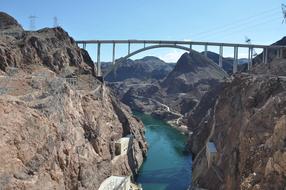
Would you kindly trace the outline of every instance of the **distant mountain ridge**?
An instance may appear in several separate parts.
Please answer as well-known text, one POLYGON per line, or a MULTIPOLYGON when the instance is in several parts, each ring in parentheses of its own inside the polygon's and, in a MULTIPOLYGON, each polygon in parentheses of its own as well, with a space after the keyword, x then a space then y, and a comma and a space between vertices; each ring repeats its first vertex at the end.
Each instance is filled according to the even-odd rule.
MULTIPOLYGON (((128 60, 118 63, 111 72, 107 73, 105 80, 109 82, 123 81, 127 79, 131 79, 131 78, 143 80, 150 79, 154 79, 158 80, 162 79, 174 68, 174 64, 164 62, 164 61, 156 57, 150 56, 148 56, 141 59, 135 60, 128 59, 128 60)), ((108 69, 110 64, 106 63, 105 64, 105 71, 106 73, 108 69)))

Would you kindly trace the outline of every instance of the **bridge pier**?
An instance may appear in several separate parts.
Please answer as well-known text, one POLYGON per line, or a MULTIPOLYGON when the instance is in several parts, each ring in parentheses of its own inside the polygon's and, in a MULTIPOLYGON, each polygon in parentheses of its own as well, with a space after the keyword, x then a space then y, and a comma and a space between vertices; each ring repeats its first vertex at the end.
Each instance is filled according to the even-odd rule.
POLYGON ((101 64, 100 59, 101 45, 102 44, 98 43, 97 48, 97 77, 101 77, 102 73, 101 75, 101 64))
POLYGON ((192 44, 190 44, 190 50, 192 50, 192 44))
POLYGON ((219 65, 222 69, 223 65, 222 63, 223 59, 223 46, 220 46, 219 49, 219 65))
POLYGON ((83 43, 83 49, 86 50, 86 43, 83 43))
POLYGON ((130 42, 128 42, 128 56, 130 53, 130 42))
POLYGON ((277 49, 277 58, 283 58, 283 50, 284 49, 281 48, 277 49))
POLYGON ((253 49, 254 48, 250 47, 248 53, 248 70, 251 70, 252 69, 253 55, 253 49))
POLYGON ((237 73, 238 65, 238 46, 235 46, 234 49, 234 55, 233 70, 233 74, 237 73))
POLYGON ((263 55, 263 63, 266 64, 268 63, 268 48, 264 48, 263 55))
POLYGON ((281 56, 280 55, 280 49, 276 49, 276 57, 278 60, 281 56))
POLYGON ((208 53, 207 55, 208 47, 206 43, 205 46, 204 56, 207 57, 208 53))
POLYGON ((112 60, 112 64, 115 65, 115 43, 113 43, 113 47, 112 60))

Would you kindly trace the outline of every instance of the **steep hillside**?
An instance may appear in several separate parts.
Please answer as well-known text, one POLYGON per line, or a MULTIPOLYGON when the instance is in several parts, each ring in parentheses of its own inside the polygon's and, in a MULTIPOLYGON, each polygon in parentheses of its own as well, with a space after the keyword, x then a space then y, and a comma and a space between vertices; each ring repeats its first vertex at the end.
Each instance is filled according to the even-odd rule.
POLYGON ((0 12, 0 21, 1 19, 0 26, 0 35, 5 35, 3 34, 10 35, 11 35, 15 37, 15 38, 19 38, 22 34, 24 30, 23 29, 21 25, 15 19, 9 15, 3 12, 0 12))
MULTIPOLYGON (((285 120, 286 112, 286 82, 284 77, 270 75, 259 68, 254 68, 258 74, 236 75, 234 79, 230 82, 225 84, 223 88, 218 91, 213 99, 209 99, 210 94, 206 94, 198 105, 189 116, 188 124, 189 130, 193 132, 189 139, 189 145, 190 151, 194 153, 195 159, 193 163, 193 181, 194 187, 198 187, 209 189, 253 189, 284 189, 286 185, 286 154, 285 150, 286 128, 285 120), (207 150, 207 142, 213 142, 217 151, 212 162, 208 163, 207 150)), ((285 67, 286 60, 280 60, 282 68, 282 61, 285 67)))
POLYGON ((193 90, 199 86, 197 85, 206 85, 210 86, 223 80, 229 76, 224 72, 211 60, 206 58, 197 52, 193 51, 191 53, 187 53, 183 54, 176 65, 174 69, 164 80, 161 84, 162 87, 167 89, 168 94, 181 92, 182 93, 187 92, 193 90))
MULTIPOLYGON (((275 49, 271 49, 271 47, 268 51, 268 62, 271 63, 272 61, 277 59, 277 51, 275 49)), ((253 64, 257 64, 262 63, 263 57, 262 53, 255 57, 255 58, 253 62, 253 64)), ((273 45, 286 45, 286 37, 283 37, 283 38, 272 44, 273 45)), ((285 58, 286 53, 285 50, 286 52, 285 48, 282 53, 282 57, 285 58)))
POLYGON ((128 108, 111 95, 110 90, 93 76, 93 65, 90 58, 86 52, 78 48, 73 39, 61 28, 45 29, 34 32, 20 31, 22 35, 14 35, 20 27, 15 20, 4 13, 0 13, 1 28, 9 29, 11 33, 1 33, 0 38, 0 143, 0 189, 97 189, 102 181, 112 175, 128 175, 135 174, 138 170, 146 153, 146 146, 143 125, 138 119, 134 118, 128 108), (115 142, 122 137, 131 135, 130 151, 126 155, 116 156, 115 149, 115 142))
MULTIPOLYGON (((233 72, 233 65, 234 59, 230 57, 223 57, 222 60, 222 66, 225 71, 230 74, 234 73, 233 72)), ((238 59, 238 71, 246 71, 244 70, 248 68, 247 67, 248 59, 244 58, 240 58, 242 59, 238 59)), ((208 58, 215 62, 217 64, 219 64, 219 54, 212 52, 208 51, 207 54, 208 58)), ((204 52, 201 53, 204 54, 204 52)))
MULTIPOLYGON (((222 65, 224 70, 229 73, 232 73, 233 69, 232 64, 233 66, 233 59, 231 58, 227 58, 223 57, 222 61, 222 65)), ((219 54, 212 52, 208 51, 207 54, 208 58, 215 62, 217 64, 219 64, 219 54)), ((201 53, 204 54, 204 53, 205 52, 201 53)))

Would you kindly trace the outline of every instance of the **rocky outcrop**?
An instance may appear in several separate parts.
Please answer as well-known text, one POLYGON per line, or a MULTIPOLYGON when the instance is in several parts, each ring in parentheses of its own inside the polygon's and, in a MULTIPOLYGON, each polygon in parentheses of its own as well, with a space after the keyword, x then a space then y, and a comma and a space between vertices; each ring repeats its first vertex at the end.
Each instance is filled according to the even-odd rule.
POLYGON ((45 66, 57 73, 71 74, 74 71, 67 71, 72 66, 76 67, 78 73, 85 73, 90 72, 88 64, 92 65, 88 62, 84 62, 84 58, 86 57, 86 54, 83 54, 81 49, 77 48, 75 41, 64 31, 60 28, 56 28, 50 29, 46 28, 35 32, 25 32, 22 38, 18 39, 8 35, 4 35, 0 36, 1 39, 0 44, 0 52, 1 70, 5 71, 6 67, 17 67, 28 71, 32 67, 36 65, 39 66, 45 66))
POLYGON ((0 30, 14 29, 18 29, 23 31, 23 29, 21 25, 12 17, 6 13, 2 12, 0 12, 0 30))
POLYGON ((23 36, 19 38, 5 34, 0 37, 0 66, 1 70, 0 81, 0 132, 1 136, 0 143, 0 189, 97 189, 102 181, 112 175, 128 175, 137 173, 146 153, 146 145, 143 124, 137 118, 133 117, 129 109, 112 96, 109 89, 92 75, 92 68, 90 67, 88 54, 79 49, 72 38, 60 28, 45 29, 35 32, 25 32, 23 36), (132 135, 132 147, 126 156, 115 156, 115 141, 126 135, 132 135), (125 165, 119 167, 112 161, 116 158, 125 165))
MULTIPOLYGON (((286 104, 286 82, 284 78, 279 76, 256 74, 241 75, 236 75, 231 82, 225 84, 224 88, 219 91, 218 97, 207 102, 202 101, 190 115, 188 127, 194 133, 190 136, 189 143, 189 148, 194 154, 195 158, 193 164, 193 181, 194 187, 198 187, 209 189, 282 189, 286 186, 285 160, 285 134, 286 130, 285 119, 286 112, 285 108, 286 104), (215 159, 210 166, 207 162, 206 149, 206 142, 212 142, 216 145, 217 153, 215 159)), ((285 66, 285 59, 283 61, 285 66)))
POLYGON ((259 75, 264 75, 281 76, 286 76, 286 72, 285 61, 284 59, 274 59, 274 60, 267 64, 268 65, 262 64, 256 64, 251 73, 259 75))

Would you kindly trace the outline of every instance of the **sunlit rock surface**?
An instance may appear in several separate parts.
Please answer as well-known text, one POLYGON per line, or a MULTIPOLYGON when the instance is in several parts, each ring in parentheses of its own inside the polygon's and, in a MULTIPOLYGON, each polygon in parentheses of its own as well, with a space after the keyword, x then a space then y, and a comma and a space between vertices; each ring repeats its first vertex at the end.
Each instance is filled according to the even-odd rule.
MULTIPOLYGON (((120 175, 126 175, 135 174, 143 161, 146 150, 143 125, 140 121, 133 117, 128 108, 111 95, 110 90, 94 77, 92 65, 88 54, 77 47, 73 39, 60 28, 45 29, 34 32, 25 32, 20 36, 1 33, 0 38, 0 137, 0 189, 97 189, 102 181, 113 174, 120 175), (124 164, 119 167, 112 165, 112 161, 115 157, 115 141, 126 135, 132 135, 133 139, 132 146, 127 155, 119 158, 120 162, 124 164)), ((1 29, 5 28, 4 23, 15 25, 19 28, 15 20, 5 15, 5 21, 2 20, 4 13, 0 13, 1 29)))
MULTIPOLYGON (((193 180, 194 186, 198 186, 202 188, 213 189, 284 189, 286 185, 286 161, 285 157, 286 153, 286 126, 285 122, 286 110, 286 92, 285 67, 286 63, 285 59, 273 60, 268 69, 264 68, 268 65, 256 65, 253 72, 249 74, 239 74, 230 82, 225 84, 223 88, 219 90, 216 98, 205 101, 201 101, 194 111, 189 115, 188 126, 193 133, 190 137, 189 142, 189 147, 196 157, 193 164, 193 180), (205 146, 207 142, 214 142, 217 148, 217 156, 216 160, 211 167, 207 167, 206 151, 205 146), (279 72, 277 68, 281 68, 279 72)), ((207 96, 202 98, 207 100, 207 96)))

